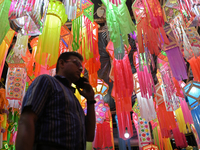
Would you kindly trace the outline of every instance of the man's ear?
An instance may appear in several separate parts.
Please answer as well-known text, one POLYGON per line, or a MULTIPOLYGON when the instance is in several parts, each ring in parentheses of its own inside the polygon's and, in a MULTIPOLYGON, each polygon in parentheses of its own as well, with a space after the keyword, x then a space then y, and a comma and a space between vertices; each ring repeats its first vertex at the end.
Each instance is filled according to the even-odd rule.
POLYGON ((60 69, 64 68, 64 65, 65 61, 62 59, 60 59, 59 62, 59 68, 62 68, 60 69))

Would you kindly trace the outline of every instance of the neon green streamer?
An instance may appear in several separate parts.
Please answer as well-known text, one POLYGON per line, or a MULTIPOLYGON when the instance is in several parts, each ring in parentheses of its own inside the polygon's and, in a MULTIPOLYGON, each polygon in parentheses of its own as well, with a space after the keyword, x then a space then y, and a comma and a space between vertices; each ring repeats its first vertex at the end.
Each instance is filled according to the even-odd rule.
POLYGON ((120 35, 121 35, 123 40, 123 44, 129 45, 128 43, 128 39, 127 35, 135 30, 136 30, 135 26, 132 20, 127 7, 126 4, 126 0, 121 0, 121 4, 117 6, 114 5, 107 0, 102 0, 102 1, 107 8, 106 13, 106 19, 110 36, 110 38, 114 45, 114 48, 118 48, 121 46, 120 35))
POLYGON ((10 28, 9 22, 8 19, 8 15, 11 3, 11 1, 9 0, 3 0, 3 1, 0 5, 0 18, 1 22, 0 33, 0 46, 2 42, 7 33, 10 28))
POLYGON ((77 51, 79 49, 80 45, 79 41, 80 37, 80 35, 82 27, 82 15, 72 21, 73 36, 73 40, 72 45, 73 51, 77 51))

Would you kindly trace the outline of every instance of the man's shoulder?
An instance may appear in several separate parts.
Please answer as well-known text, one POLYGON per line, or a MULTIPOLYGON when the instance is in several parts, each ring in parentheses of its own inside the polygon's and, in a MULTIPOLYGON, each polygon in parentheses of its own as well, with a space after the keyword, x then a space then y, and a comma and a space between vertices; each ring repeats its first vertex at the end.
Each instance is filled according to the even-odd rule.
POLYGON ((43 75, 39 75, 39 76, 35 78, 38 79, 51 79, 55 78, 47 74, 41 74, 43 75))
POLYGON ((51 76, 47 74, 41 74, 43 75, 39 75, 39 76, 35 78, 33 82, 36 83, 41 83, 39 84, 43 83, 46 83, 50 81, 54 80, 54 77, 51 76))

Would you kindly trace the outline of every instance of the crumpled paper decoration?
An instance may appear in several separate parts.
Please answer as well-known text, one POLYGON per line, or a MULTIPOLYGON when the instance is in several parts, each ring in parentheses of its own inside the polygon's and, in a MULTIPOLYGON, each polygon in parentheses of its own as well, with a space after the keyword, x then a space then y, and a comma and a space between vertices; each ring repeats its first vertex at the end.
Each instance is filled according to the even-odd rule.
POLYGON ((33 36, 41 34, 43 29, 43 25, 45 21, 46 17, 47 9, 49 2, 48 0, 41 0, 29 1, 13 0, 10 7, 9 14, 9 18, 11 26, 15 31, 20 32, 24 35, 29 35, 33 36))

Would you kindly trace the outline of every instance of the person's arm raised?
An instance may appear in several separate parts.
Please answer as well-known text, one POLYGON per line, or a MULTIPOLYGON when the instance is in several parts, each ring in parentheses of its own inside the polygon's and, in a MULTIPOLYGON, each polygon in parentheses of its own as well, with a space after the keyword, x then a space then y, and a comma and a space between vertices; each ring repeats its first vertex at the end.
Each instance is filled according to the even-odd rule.
POLYGON ((86 141, 91 142, 94 140, 95 131, 96 121, 95 110, 94 105, 93 101, 94 103, 94 91, 92 87, 89 83, 90 82, 84 82, 84 85, 83 90, 80 90, 77 86, 77 88, 79 91, 79 93, 87 99, 87 104, 88 102, 87 109, 87 114, 85 118, 86 130, 86 141))

